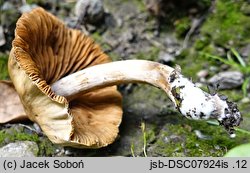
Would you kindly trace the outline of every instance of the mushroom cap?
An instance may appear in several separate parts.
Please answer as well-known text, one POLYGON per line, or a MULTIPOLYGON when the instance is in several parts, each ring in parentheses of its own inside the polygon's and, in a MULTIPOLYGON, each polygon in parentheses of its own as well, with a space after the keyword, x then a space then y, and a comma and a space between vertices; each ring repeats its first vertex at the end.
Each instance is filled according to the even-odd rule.
POLYGON ((117 137, 122 116, 122 99, 121 95, 117 90, 116 86, 107 87, 81 94, 72 100, 68 100, 64 97, 56 94, 51 89, 51 84, 63 77, 80 70, 97 64, 106 63, 110 61, 109 57, 103 53, 99 46, 93 42, 93 40, 79 31, 67 28, 63 23, 54 16, 41 8, 37 8, 28 13, 24 13, 19 19, 16 24, 15 37, 13 41, 8 64, 9 73, 11 78, 29 119, 39 124, 41 128, 51 141, 58 144, 80 148, 100 148, 112 143, 117 137))

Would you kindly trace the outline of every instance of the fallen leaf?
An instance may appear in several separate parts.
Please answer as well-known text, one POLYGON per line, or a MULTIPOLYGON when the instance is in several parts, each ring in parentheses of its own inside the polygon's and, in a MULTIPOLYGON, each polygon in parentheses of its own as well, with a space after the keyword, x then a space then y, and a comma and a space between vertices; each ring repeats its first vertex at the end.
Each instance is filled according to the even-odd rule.
POLYGON ((229 150, 224 157, 250 157, 250 143, 246 143, 248 144, 242 144, 233 148, 234 149, 229 150))
POLYGON ((15 121, 27 120, 28 118, 28 117, 25 112, 21 102, 17 93, 11 81, 0 81, 0 123, 5 123, 15 121))

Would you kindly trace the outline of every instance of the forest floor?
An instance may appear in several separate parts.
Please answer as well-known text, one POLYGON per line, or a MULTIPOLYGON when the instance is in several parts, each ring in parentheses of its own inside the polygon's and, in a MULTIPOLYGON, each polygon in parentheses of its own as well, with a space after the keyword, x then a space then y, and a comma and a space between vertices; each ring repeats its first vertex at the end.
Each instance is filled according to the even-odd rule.
MULTIPOLYGON (((223 86, 223 81, 214 79, 216 74, 237 71, 242 74, 236 83, 233 75, 227 74, 225 81, 227 88, 219 87, 218 92, 227 96, 232 101, 237 103, 244 119, 236 133, 237 137, 232 140, 222 127, 214 124, 213 122, 188 120, 176 110, 163 91, 148 85, 140 84, 132 84, 120 85, 119 89, 123 96, 123 107, 124 113, 118 139, 112 144, 104 148, 98 149, 77 149, 69 147, 64 147, 52 144, 45 135, 40 135, 25 126, 33 128, 33 122, 12 123, 0 125, 0 147, 15 141, 33 141, 39 147, 34 155, 43 156, 146 156, 167 156, 171 157, 178 156, 223 156, 233 147, 250 142, 250 134, 243 131, 250 132, 250 94, 249 79, 250 57, 250 1, 244 0, 219 0, 213 1, 203 0, 187 4, 178 5, 172 4, 171 8, 165 7, 164 14, 152 12, 147 8, 148 2, 141 0, 130 1, 126 0, 103 0, 103 5, 105 12, 103 22, 96 25, 87 24, 84 32, 94 39, 114 61, 132 59, 142 59, 155 61, 172 66, 180 65, 185 76, 190 78, 202 88, 207 91, 207 85, 218 85, 223 86), (217 59, 226 60, 230 55, 234 61, 229 63, 223 62, 217 59), (245 65, 237 61, 237 52, 245 63, 245 65), (142 128, 145 124, 146 129, 142 128)), ((8 79, 7 64, 8 57, 14 35, 15 24, 22 12, 34 6, 41 6, 61 19, 70 27, 76 26, 76 15, 74 14, 75 0, 52 1, 40 0, 27 0, 25 5, 22 1, 12 0, 8 1, 0 0, 0 79, 8 79)), ((79 29, 83 30, 84 26, 80 24, 79 29)))

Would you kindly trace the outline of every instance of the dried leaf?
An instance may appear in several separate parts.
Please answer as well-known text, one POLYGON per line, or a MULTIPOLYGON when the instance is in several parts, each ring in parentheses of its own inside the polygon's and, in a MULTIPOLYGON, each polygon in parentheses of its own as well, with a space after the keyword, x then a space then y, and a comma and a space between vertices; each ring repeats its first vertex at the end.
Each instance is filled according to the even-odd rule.
POLYGON ((11 81, 0 81, 0 123, 4 123, 8 122, 13 121, 27 120, 28 118, 23 108, 22 103, 21 103, 18 95, 11 81))

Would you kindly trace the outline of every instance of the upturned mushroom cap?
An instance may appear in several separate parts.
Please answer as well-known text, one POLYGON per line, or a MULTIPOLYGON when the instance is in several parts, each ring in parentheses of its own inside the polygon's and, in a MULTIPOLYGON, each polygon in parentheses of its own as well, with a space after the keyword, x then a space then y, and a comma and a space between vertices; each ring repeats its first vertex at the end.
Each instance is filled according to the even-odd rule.
POLYGON ((64 24, 51 14, 40 8, 36 8, 30 12, 23 14, 16 24, 15 37, 12 44, 12 49, 10 54, 8 67, 10 76, 26 112, 29 118, 33 121, 39 124, 41 128, 51 141, 55 143, 70 146, 84 148, 97 148, 106 146, 114 141, 118 133, 118 127, 121 121, 122 115, 121 101, 122 99, 120 94, 117 90, 116 86, 106 87, 83 94, 79 95, 71 100, 67 100, 64 96, 56 95, 51 89, 51 84, 63 77, 75 72, 94 65, 109 62, 108 56, 103 53, 98 45, 95 44, 92 39, 83 34, 79 31, 67 28, 64 24))

